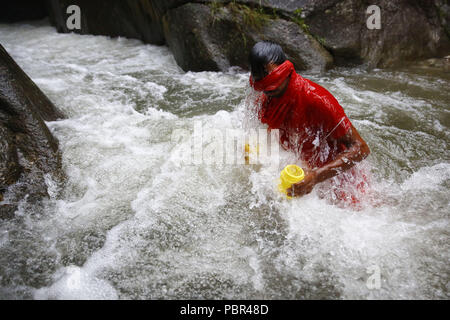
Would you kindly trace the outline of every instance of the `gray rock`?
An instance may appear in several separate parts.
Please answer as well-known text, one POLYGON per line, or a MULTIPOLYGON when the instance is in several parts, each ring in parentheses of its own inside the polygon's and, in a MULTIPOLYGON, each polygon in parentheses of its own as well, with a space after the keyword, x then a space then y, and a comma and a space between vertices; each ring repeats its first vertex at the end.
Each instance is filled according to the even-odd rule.
POLYGON ((17 181, 19 177, 21 170, 18 160, 17 149, 14 142, 12 132, 2 124, 0 124, 0 138, 1 136, 0 145, 0 189, 5 187, 17 181))
POLYGON ((57 180, 61 181, 63 177, 61 169, 61 159, 58 149, 58 141, 53 137, 44 121, 55 120, 64 116, 12 59, 0 44, 0 149, 1 153, 0 160, 0 196, 4 202, 0 207, 4 207, 0 212, 10 212, 16 206, 18 201, 26 197, 32 201, 36 201, 47 195, 47 187, 45 183, 45 174, 50 174, 57 180))
POLYGON ((440 70, 447 72, 449 72, 450 70, 450 55, 443 58, 433 58, 422 61, 412 64, 412 66, 416 66, 421 68, 428 69, 428 68, 440 70))
POLYGON ((255 41, 268 40, 276 42, 282 46, 289 60, 294 63, 296 69, 300 70, 325 71, 333 66, 333 56, 326 50, 322 46, 316 39, 309 34, 305 32, 295 23, 281 19, 276 19, 264 27, 261 34, 254 38, 255 41))
POLYGON ((414 1, 400 0, 395 2, 384 0, 369 2, 357 0, 344 0, 336 3, 324 10, 317 10, 308 15, 305 20, 312 34, 324 40, 325 47, 332 53, 338 65, 360 64, 364 63, 373 67, 387 67, 401 64, 407 61, 419 60, 424 58, 444 55, 450 51, 450 45, 449 38, 439 20, 436 9, 429 1, 414 1), (368 30, 366 21, 369 16, 366 11, 370 4, 377 4, 381 10, 381 29, 368 30))
MULTIPOLYGON (((193 4, 189 3, 180 7, 169 10, 163 20, 163 26, 164 34, 167 44, 171 50, 178 64, 183 70, 200 71, 217 71, 227 69, 230 65, 226 57, 223 48, 223 43, 219 43, 211 34, 218 33, 208 29, 214 26, 214 18, 209 7, 201 4, 193 4)), ((236 45, 242 45, 243 41, 239 41, 235 36, 235 30, 230 30, 223 35, 229 37, 228 42, 237 41, 236 45)), ((229 27, 233 27, 232 23, 229 27)))
POLYGON ((274 0, 194 0, 190 1, 185 1, 185 3, 189 2, 204 3, 210 4, 213 3, 227 4, 231 2, 242 4, 258 8, 261 7, 269 9, 280 11, 284 13, 292 13, 298 9, 302 9, 302 11, 306 16, 312 12, 326 9, 341 0, 274 0))
POLYGON ((225 71, 231 66, 238 66, 248 69, 248 54, 255 43, 262 40, 269 40, 279 43, 284 49, 288 57, 298 70, 324 70, 332 66, 332 56, 311 36, 303 31, 301 27, 294 22, 270 17, 266 15, 257 20, 259 16, 249 16, 248 12, 239 11, 233 6, 213 8, 207 5, 190 3, 168 11, 163 19, 164 33, 167 43, 177 62, 184 70, 199 71, 225 71))
POLYGON ((434 57, 442 57, 450 52, 449 27, 450 8, 447 0, 400 0, 396 1, 382 0, 371 1, 365 0, 112 0, 108 1, 96 0, 46 0, 49 8, 49 16, 60 32, 70 32, 66 26, 67 15, 65 11, 69 4, 78 4, 82 11, 82 24, 80 33, 130 37, 140 39, 147 43, 160 44, 167 43, 174 51, 176 59, 185 70, 224 70, 229 64, 244 66, 247 60, 248 44, 260 39, 270 39, 281 43, 292 56, 295 50, 302 50, 297 60, 299 68, 326 69, 331 65, 329 51, 333 57, 335 64, 343 66, 365 64, 371 67, 387 67, 434 57), (280 19, 271 19, 273 25, 258 29, 251 29, 255 34, 249 34, 234 22, 224 17, 219 21, 216 16, 214 21, 217 26, 211 27, 210 20, 203 12, 192 12, 188 3, 212 7, 222 7, 228 4, 244 4, 257 11, 261 10, 278 15, 280 19), (381 9, 381 30, 369 30, 366 26, 368 5, 377 4, 381 9), (294 21, 301 25, 304 32, 301 37, 291 24, 294 21), (226 46, 231 43, 235 45, 231 54, 226 46), (245 41, 238 41, 237 36, 245 37, 245 41), (195 41, 190 45, 186 39, 195 41), (183 30, 182 23, 189 29, 183 30), (309 38, 299 42, 302 37, 309 38), (261 29, 268 33, 263 35, 261 29), (316 56, 318 61, 310 58, 316 56), (189 10, 184 13, 178 10, 189 10), (309 40, 311 35, 315 40, 309 40))
POLYGON ((448 4, 448 0, 434 0, 434 4, 441 24, 445 31, 448 37, 450 37, 450 28, 449 24, 450 18, 450 5, 448 4))
POLYGON ((52 24, 57 28, 58 32, 65 33, 73 32, 83 34, 104 35, 114 37, 121 36, 131 38, 139 39, 146 43, 161 45, 165 43, 162 30, 162 17, 168 9, 189 2, 186 0, 110 0, 106 1, 102 0, 46 0, 49 18, 52 24), (67 9, 69 5, 76 5, 80 7, 81 15, 81 29, 68 30, 66 23, 68 18, 67 9))
MULTIPOLYGON (((168 10, 180 7, 188 3, 211 4, 225 4, 230 3, 245 4, 257 8, 263 7, 267 9, 272 9, 285 13, 284 17, 289 17, 292 12, 299 8, 303 8, 307 12, 327 5, 327 1, 321 1, 319 6, 312 0, 190 0, 112 0, 108 1, 96 0, 46 0, 49 13, 50 20, 59 32, 67 33, 72 32, 84 34, 105 35, 114 37, 121 36, 139 39, 147 43, 158 44, 164 44, 166 40, 163 31, 163 19, 168 10), (81 30, 67 30, 66 21, 69 16, 66 12, 67 7, 74 4, 81 8, 81 30)), ((336 3, 336 0, 328 0, 328 2, 336 3)))

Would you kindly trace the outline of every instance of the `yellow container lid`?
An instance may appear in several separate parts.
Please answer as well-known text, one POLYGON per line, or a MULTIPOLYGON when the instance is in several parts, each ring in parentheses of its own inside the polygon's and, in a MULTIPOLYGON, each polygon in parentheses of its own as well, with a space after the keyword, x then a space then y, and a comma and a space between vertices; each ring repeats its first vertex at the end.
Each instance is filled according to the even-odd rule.
POLYGON ((304 173, 303 169, 296 165, 287 165, 283 170, 281 173, 280 177, 285 181, 291 183, 291 184, 299 182, 304 179, 304 173))
MULTIPOLYGON (((303 169, 296 165, 288 165, 281 171, 280 178, 280 183, 278 186, 279 191, 283 193, 287 193, 287 190, 292 184, 297 183, 303 180, 305 175, 303 169)), ((288 199, 291 199, 291 197, 287 196, 288 199)))

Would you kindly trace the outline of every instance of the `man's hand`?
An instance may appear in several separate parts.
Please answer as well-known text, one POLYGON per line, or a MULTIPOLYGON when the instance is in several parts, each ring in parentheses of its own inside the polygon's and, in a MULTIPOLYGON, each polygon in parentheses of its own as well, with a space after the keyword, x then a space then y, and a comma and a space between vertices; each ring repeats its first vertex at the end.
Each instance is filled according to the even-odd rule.
POLYGON ((301 181, 297 183, 292 185, 291 187, 286 190, 287 191, 287 195, 291 197, 299 197, 307 194, 310 193, 317 182, 316 175, 315 171, 308 171, 310 172, 305 172, 305 178, 301 181))
POLYGON ((337 142, 345 144, 347 148, 343 153, 338 154, 334 160, 321 167, 305 173, 305 178, 300 183, 294 184, 289 188, 287 190, 287 195, 293 197, 302 196, 311 192, 315 184, 317 184, 325 180, 333 177, 340 173, 349 169, 359 162, 366 158, 370 153, 369 148, 364 140, 360 136, 357 130, 352 125, 351 130, 337 142))

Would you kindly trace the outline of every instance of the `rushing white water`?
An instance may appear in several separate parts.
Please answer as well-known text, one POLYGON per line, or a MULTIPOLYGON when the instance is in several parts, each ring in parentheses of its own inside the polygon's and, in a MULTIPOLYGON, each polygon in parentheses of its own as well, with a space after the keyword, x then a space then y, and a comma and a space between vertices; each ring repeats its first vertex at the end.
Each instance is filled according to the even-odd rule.
POLYGON ((316 190, 304 197, 287 201, 276 190, 277 179, 290 154, 283 154, 280 164, 256 166, 234 165, 180 165, 176 155, 184 143, 171 143, 171 134, 177 129, 193 130, 194 121, 201 121, 205 127, 223 130, 243 127, 245 115, 244 98, 248 75, 231 70, 227 73, 206 72, 186 73, 178 68, 168 48, 146 45, 136 40, 58 33, 43 22, 30 25, 0 25, 0 41, 22 68, 66 115, 67 119, 47 123, 59 141, 67 182, 58 186, 48 177, 50 199, 38 204, 23 202, 13 219, 1 222, 0 231, 0 298, 70 299, 143 299, 168 298, 298 299, 303 298, 372 299, 429 298, 448 299, 449 263, 449 195, 450 179, 448 74, 411 70, 338 70, 324 74, 304 74, 330 90, 339 100, 355 126, 368 143, 373 152, 362 166, 372 169, 374 201, 368 201, 360 211, 340 207, 320 198, 316 190))

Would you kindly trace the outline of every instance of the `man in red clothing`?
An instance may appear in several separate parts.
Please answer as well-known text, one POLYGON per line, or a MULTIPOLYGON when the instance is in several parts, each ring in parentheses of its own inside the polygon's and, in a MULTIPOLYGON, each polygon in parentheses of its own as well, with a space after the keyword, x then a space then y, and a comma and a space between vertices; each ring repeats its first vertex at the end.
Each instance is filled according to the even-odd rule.
POLYGON ((252 87, 256 90, 264 93, 260 100, 259 119, 268 125, 269 129, 280 129, 280 141, 283 147, 297 153, 300 159, 307 162, 309 166, 304 179, 287 190, 289 196, 300 196, 310 193, 316 184, 336 176, 349 169, 368 156, 370 152, 369 148, 347 117, 336 99, 323 87, 297 74, 292 63, 288 61, 281 47, 274 43, 265 41, 257 43, 252 49, 249 58, 251 72, 250 81, 252 87))

